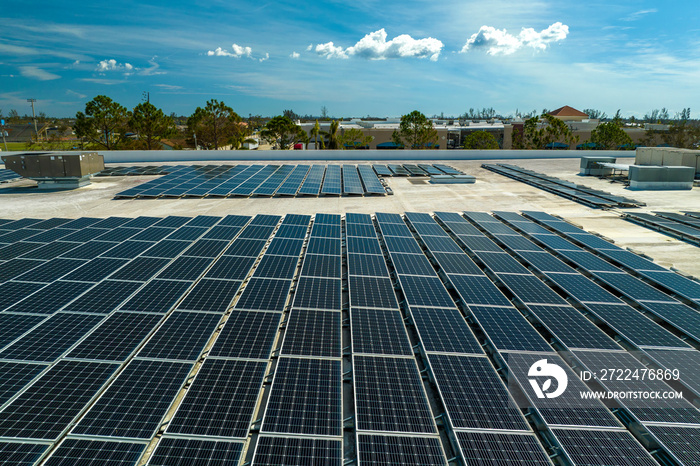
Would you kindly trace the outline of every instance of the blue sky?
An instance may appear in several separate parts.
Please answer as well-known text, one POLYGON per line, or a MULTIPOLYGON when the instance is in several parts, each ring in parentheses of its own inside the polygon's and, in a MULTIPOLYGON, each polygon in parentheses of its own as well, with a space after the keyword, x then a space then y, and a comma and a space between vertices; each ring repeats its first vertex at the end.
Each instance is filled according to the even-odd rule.
POLYGON ((700 5, 697 0, 653 1, 572 1, 568 0, 410 1, 381 0, 269 2, 202 0, 95 1, 83 3, 32 1, 15 3, 3 9, 0 25, 0 105, 5 115, 13 108, 21 114, 32 113, 26 98, 37 98, 36 109, 55 116, 72 116, 97 94, 106 94, 130 109, 140 101, 144 91, 150 92, 151 102, 169 112, 188 115, 211 98, 222 100, 243 116, 250 114, 275 115, 289 108, 300 114, 319 114, 322 105, 334 116, 399 116, 416 108, 426 114, 460 115, 470 108, 493 107, 502 114, 568 105, 639 116, 655 108, 667 107, 672 114, 690 106, 696 118, 700 109, 700 5))

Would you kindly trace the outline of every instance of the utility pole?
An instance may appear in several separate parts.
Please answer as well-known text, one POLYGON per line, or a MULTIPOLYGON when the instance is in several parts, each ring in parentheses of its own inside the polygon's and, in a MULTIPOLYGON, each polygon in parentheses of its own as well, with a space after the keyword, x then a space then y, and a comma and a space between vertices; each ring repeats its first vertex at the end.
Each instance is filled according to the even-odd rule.
POLYGON ((37 127, 37 122, 35 114, 35 109, 34 104, 37 100, 32 98, 33 99, 27 99, 27 102, 31 103, 33 119, 37 141, 39 140, 38 128, 37 127))
POLYGON ((147 101, 145 102, 150 103, 150 92, 146 91, 144 91, 142 95, 143 95, 143 98, 147 101))

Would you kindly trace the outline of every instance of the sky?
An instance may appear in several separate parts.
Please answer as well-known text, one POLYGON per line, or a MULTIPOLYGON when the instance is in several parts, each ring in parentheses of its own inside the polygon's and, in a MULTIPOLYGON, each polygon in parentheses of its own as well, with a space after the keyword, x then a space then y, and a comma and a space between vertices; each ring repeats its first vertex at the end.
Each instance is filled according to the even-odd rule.
POLYGON ((503 115, 569 106, 640 117, 655 108, 667 107, 672 115, 690 106, 693 118, 700 116, 700 5, 697 0, 651 1, 494 0, 482 1, 341 0, 281 2, 272 1, 168 0, 57 2, 12 0, 0 17, 0 108, 5 116, 13 108, 21 114, 32 114, 28 98, 37 99, 35 111, 58 117, 71 117, 96 95, 105 94, 131 110, 149 93, 151 102, 169 114, 188 115, 211 99, 223 101, 241 115, 274 116, 289 108, 299 114, 319 115, 325 106, 329 116, 360 117, 367 116, 396 117, 416 109, 428 115, 460 115, 472 108, 492 107, 503 115))

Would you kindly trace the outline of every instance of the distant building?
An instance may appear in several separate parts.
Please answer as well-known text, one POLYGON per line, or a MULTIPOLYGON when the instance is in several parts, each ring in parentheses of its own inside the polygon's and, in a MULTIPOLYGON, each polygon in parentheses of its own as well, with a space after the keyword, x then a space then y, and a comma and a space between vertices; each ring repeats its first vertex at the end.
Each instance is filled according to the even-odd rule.
POLYGON ((581 121, 589 119, 589 115, 585 113, 573 108, 569 106, 564 106, 559 108, 548 113, 550 115, 556 118, 566 122, 573 121, 581 121))

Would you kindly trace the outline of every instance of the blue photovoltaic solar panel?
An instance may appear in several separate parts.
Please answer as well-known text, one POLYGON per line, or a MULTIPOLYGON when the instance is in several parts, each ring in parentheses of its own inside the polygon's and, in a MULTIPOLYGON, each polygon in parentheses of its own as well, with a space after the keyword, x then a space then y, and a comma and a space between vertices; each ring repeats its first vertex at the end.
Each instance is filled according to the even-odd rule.
POLYGON ((359 224, 372 225, 373 223, 372 218, 370 214, 366 214, 354 213, 346 213, 346 224, 359 224))
POLYGON ((209 257, 197 257, 181 256, 173 261, 157 275, 157 278, 163 279, 195 281, 213 262, 213 259, 209 257))
MULTIPOLYGON (((152 242, 127 240, 127 241, 120 243, 116 246, 101 254, 101 257, 110 257, 128 259, 132 259, 141 254, 148 249, 151 248, 145 255, 150 255, 153 250, 153 257, 168 257, 163 255, 156 255, 156 251, 171 243, 188 244, 180 241, 176 242, 172 241, 161 241, 154 246, 152 242)), ((173 257, 178 254, 176 253, 169 257, 173 257)), ((113 244, 111 243, 103 243, 106 244, 113 244)))
POLYGON ((254 257, 234 256, 221 256, 204 275, 205 278, 215 278, 235 280, 243 280, 248 274, 256 260, 254 257))
POLYGON ((136 311, 154 313, 167 313, 183 295, 191 285, 191 283, 181 281, 154 279, 149 282, 130 299, 120 307, 120 310, 136 311))
POLYGON ((204 362, 170 422, 167 429, 167 434, 174 434, 237 438, 245 439, 248 433, 267 366, 267 361, 261 362, 234 360, 224 360, 207 358, 204 362), (217 413, 213 417, 208 413, 217 413))
POLYGON ((253 191, 252 195, 271 196, 275 193, 285 180, 296 167, 293 165, 282 165, 267 179, 263 182, 253 191))
POLYGON ((16 242, 3 246, 5 247, 0 247, 0 260, 8 260, 22 255, 25 253, 42 246, 42 243, 28 242, 16 242))
POLYGON ((0 372, 2 375, 2 384, 0 384, 0 407, 18 393, 41 372, 49 366, 46 364, 40 364, 13 362, 4 362, 0 361, 0 372))
POLYGON ((188 466, 192 465, 203 466, 227 466, 238 463, 244 444, 240 442, 235 442, 219 440, 193 439, 170 438, 166 436, 161 439, 148 462, 148 466, 188 466))
POLYGON ((277 195, 282 195, 295 196, 308 172, 311 166, 307 165, 296 165, 285 181, 281 185, 276 192, 277 195))
POLYGON ((254 273, 254 276, 258 278, 267 278, 290 279, 294 277, 295 272, 298 262, 298 255, 290 256, 267 255, 265 254, 258 264, 254 273))
POLYGON ((63 281, 55 281, 21 301, 7 309, 8 312, 17 312, 43 314, 51 314, 55 312, 90 288, 92 284, 86 283, 63 281))
MULTIPOLYGON (((337 224, 332 224, 318 223, 319 221, 318 219, 314 224, 310 236, 313 238, 340 238, 341 236, 340 222, 337 224)), ((322 218, 320 221, 324 221, 322 218)))
POLYGON ((618 350, 622 348, 612 339, 589 320, 571 306, 548 306, 528 305, 528 309, 566 346, 570 348, 578 348, 601 349, 618 350))
POLYGON ((34 464, 50 446, 45 444, 18 443, 0 442, 0 461, 9 466, 30 466, 34 464))
POLYGON ((215 227, 214 227, 209 231, 214 231, 218 228, 223 226, 236 227, 243 227, 251 220, 251 216, 241 215, 228 215, 218 222, 215 227))
POLYGON ((355 237, 376 238, 376 232, 374 228, 371 224, 351 223, 346 223, 346 233, 348 237, 353 236, 355 237))
POLYGON ((257 257, 264 247, 266 243, 266 240, 250 239, 242 239, 238 238, 224 251, 224 256, 238 256, 257 257))
POLYGON ((530 431, 529 426, 510 394, 493 367, 487 357, 432 354, 429 357, 430 366, 451 423, 454 428, 513 430, 530 431))
POLYGON ((63 280, 70 280, 88 282, 98 282, 105 278, 128 262, 127 259, 104 258, 100 257, 91 260, 81 265, 63 277, 63 280))
POLYGON ((395 309, 400 309, 395 295, 392 282, 389 278, 373 277, 363 277, 350 275, 348 279, 350 299, 350 305, 353 307, 372 308, 395 309))
POLYGON ((143 348, 138 353, 139 357, 148 358, 182 360, 197 360, 219 323, 221 317, 216 314, 180 311, 176 311, 170 315, 160 328, 156 331, 143 348))
POLYGON ((281 353, 287 355, 326 357, 332 357, 337 358, 341 357, 341 313, 337 312, 305 309, 291 309, 287 323, 281 353))
POLYGON ((275 238, 286 238, 301 239, 305 238, 307 231, 307 227, 300 225, 288 225, 282 224, 278 229, 275 234, 275 238))
POLYGON ((358 194, 362 195, 365 192, 360 179, 357 169, 354 165, 350 165, 344 164, 342 166, 343 188, 343 192, 346 194, 358 194))
POLYGON ((284 308, 292 282, 292 280, 286 280, 263 278, 251 278, 241 295, 235 307, 236 309, 259 310, 275 311, 282 312, 284 308))
POLYGON ((621 300, 607 291, 603 288, 584 276, 577 274, 569 274, 547 273, 545 276, 566 292, 580 302, 616 303, 620 303, 621 300))
POLYGON ((314 224, 330 225, 334 225, 341 226, 341 216, 337 214, 317 213, 314 217, 314 224))
POLYGON ((27 315, 8 313, 0 313, 0 347, 4 347, 43 321, 47 319, 47 316, 43 315, 27 315))
POLYGON ((413 238, 403 237, 385 236, 384 239, 388 250, 392 253, 406 253, 423 254, 423 251, 413 238))
POLYGON ((321 194, 342 195, 341 176, 341 167, 337 165, 328 165, 326 171, 323 183, 323 186, 321 190, 321 194))
POLYGON ((342 262, 340 256, 328 254, 310 254, 306 253, 300 275, 305 276, 319 277, 336 278, 341 278, 341 268, 342 262))
POLYGON ((393 432, 436 433, 436 428, 415 360, 411 358, 393 358, 355 355, 353 359, 353 370, 355 391, 356 425, 358 430, 393 432))
POLYGON ((453 307, 444 309, 416 307, 412 306, 410 312, 416 330, 426 352, 436 352, 470 354, 483 354, 482 348, 459 311, 453 307))
POLYGON ((55 440, 66 430, 77 415, 86 407, 88 403, 120 365, 116 364, 79 361, 59 361, 38 379, 18 397, 5 407, 0 415, 0 437, 28 438, 35 439, 55 440))
POLYGON ((525 303, 540 304, 554 304, 567 305, 568 303, 560 296, 536 277, 529 275, 499 274, 500 279, 512 293, 525 303))
POLYGON ((96 326, 105 316, 99 315, 94 315, 59 313, 49 318, 30 332, 10 345, 0 352, 0 359, 5 359, 44 362, 52 362, 58 358, 69 348, 96 326))
POLYGON ((382 184, 377 177, 377 176, 371 166, 367 165, 358 165, 357 168, 364 186, 365 193, 374 194, 387 194, 382 184))
POLYGON ((348 253, 347 260, 348 273, 354 275, 381 277, 389 277, 389 272, 383 255, 348 253))
POLYGON ((382 435, 358 434, 358 463, 362 465, 381 466, 391 464, 419 464, 425 466, 447 466, 447 461, 440 440, 436 437, 405 436, 407 437, 382 435))
MULTIPOLYGON (((364 254, 381 255, 382 251, 380 246, 376 238, 370 238, 352 237, 348 236, 346 240, 347 252, 350 253, 364 254)), ((340 241, 338 241, 338 253, 340 249, 340 241)), ((311 240, 310 242, 309 250, 311 245, 311 240)))
POLYGON ((517 434, 493 431, 489 432, 457 431, 456 435, 459 446, 466 465, 471 466, 505 466, 518 465, 547 466, 553 464, 535 436, 530 434, 517 434))
POLYGON ((697 452, 700 451, 700 431, 697 426, 655 425, 646 425, 645 427, 657 441, 661 444, 662 448, 668 452, 682 465, 693 465, 697 464, 697 452))
POLYGON ((0 284, 0 310, 6 309, 14 304, 27 297, 38 290, 46 286, 45 284, 22 282, 15 282, 9 281, 4 283, 0 284))
POLYGON ((508 273, 529 274, 529 271, 507 253, 503 252, 499 253, 493 252, 480 251, 475 253, 475 254, 489 269, 495 273, 508 273))
POLYGON ((122 312, 107 317, 102 324, 98 327, 65 356, 70 358, 120 362, 126 360, 129 356, 154 329, 163 317, 157 314, 128 313, 122 312))
POLYGON ((464 253, 456 254, 436 252, 438 253, 433 253, 433 256, 443 271, 448 274, 464 274, 483 275, 483 273, 479 267, 464 253))
POLYGON ((392 223, 400 224, 405 226, 403 219, 400 214, 394 213, 387 213, 379 212, 375 214, 378 223, 379 222, 382 227, 387 224, 392 223))
POLYGON ((547 342, 518 310, 512 307, 479 306, 469 305, 469 309, 492 342, 496 349, 504 351, 536 351, 541 352, 554 351, 547 342))
POLYGON ((178 305, 176 309, 198 311, 204 311, 222 313, 226 311, 240 288, 241 281, 212 279, 201 279, 190 291, 184 299, 178 305))
POLYGON ((343 462, 343 449, 341 440, 306 438, 282 437, 276 437, 261 435, 258 439, 252 465, 257 466, 304 466, 308 465, 341 466, 343 462))
POLYGON ((265 252, 265 256, 291 256, 298 257, 303 245, 303 239, 275 238, 273 238, 265 252))
POLYGON ((378 174, 376 175, 385 176, 393 176, 393 174, 391 170, 385 165, 379 164, 375 164, 373 165, 372 166, 373 170, 378 174))
POLYGON ((170 262, 171 259, 142 257, 137 257, 110 276, 110 279, 115 280, 122 280, 143 282, 147 281, 161 269, 170 262))
POLYGON ((89 241, 62 254, 59 257, 81 259, 93 259, 104 254, 111 249, 118 245, 120 243, 97 241, 89 241))
POLYGON ((159 427, 162 420, 193 367, 193 363, 144 360, 135 359, 131 361, 81 419, 71 432, 75 435, 83 435, 127 438, 150 439, 159 427))
POLYGON ((195 240, 205 234, 209 230, 205 227, 184 226, 179 228, 172 233, 166 238, 169 240, 176 240, 191 241, 195 240))
POLYGON ((391 255, 391 261, 397 273, 401 275, 412 275, 433 276, 435 275, 435 271, 429 260, 424 255, 395 253, 391 255))
POLYGON ((303 183, 298 191, 298 194, 303 195, 309 195, 318 196, 320 191, 326 169, 325 165, 312 165, 303 183))
POLYGON ((613 464, 623 466, 655 466, 657 463, 642 445, 641 446, 628 431, 614 430, 587 430, 551 429, 556 441, 561 445, 565 455, 569 458, 572 464, 592 465, 597 464, 613 464))
POLYGON ((246 358, 251 359, 269 359, 282 315, 278 313, 249 311, 236 311, 230 315, 213 346, 209 351, 208 355, 212 357, 246 358))
POLYGON ((300 277, 297 283, 293 305, 296 308, 320 309, 335 310, 341 310, 342 289, 342 284, 341 279, 314 277, 300 277))
POLYGON ((16 279, 14 280, 49 283, 71 272, 87 262, 88 261, 73 259, 56 258, 43 263, 39 266, 14 278, 16 279))
POLYGON ((105 466, 132 466, 137 464, 140 457, 147 447, 146 443, 111 442, 107 441, 72 439, 65 439, 43 464, 49 466, 60 466, 98 464, 105 466))
POLYGON ((412 356, 413 352, 404 325, 400 311, 392 310, 386 310, 351 308, 351 328, 353 353, 412 356))
POLYGON ((330 436, 342 436, 342 378, 341 360, 281 357, 278 362, 260 432, 330 436))
POLYGON ((188 249, 183 252, 183 256, 189 256, 209 258, 215 258, 229 245, 228 240, 199 239, 191 245, 188 249))
POLYGON ((405 275, 401 275, 399 279, 405 298, 409 305, 418 306, 450 307, 456 305, 445 288, 441 280, 435 276, 431 277, 405 275))

